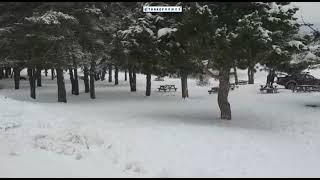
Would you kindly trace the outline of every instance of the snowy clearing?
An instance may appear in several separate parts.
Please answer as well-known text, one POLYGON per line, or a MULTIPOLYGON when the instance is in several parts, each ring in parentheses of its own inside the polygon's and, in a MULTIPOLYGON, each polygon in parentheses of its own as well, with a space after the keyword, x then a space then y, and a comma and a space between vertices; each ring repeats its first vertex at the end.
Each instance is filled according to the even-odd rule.
MULTIPOLYGON (((320 104, 320 93, 293 93, 288 90, 280 89, 278 94, 259 94, 259 84, 265 84, 266 72, 256 72, 255 85, 244 85, 229 92, 233 119, 229 121, 220 120, 216 94, 208 94, 209 86, 203 87, 196 86, 196 80, 188 79, 190 99, 181 99, 181 79, 165 78, 164 82, 152 81, 152 97, 145 97, 145 75, 137 75, 137 93, 130 93, 128 82, 123 80, 123 73, 119 74, 119 85, 115 86, 107 81, 97 81, 96 88, 97 99, 93 100, 84 91, 83 82, 80 81, 80 96, 71 95, 68 74, 65 75, 68 103, 56 103, 56 81, 43 77, 43 87, 37 88, 37 100, 29 98, 29 82, 21 80, 21 89, 13 91, 13 80, 0 80, 0 91, 0 177, 315 177, 320 176, 319 166, 320 156, 320 120, 320 108, 305 107, 309 104, 320 104), (178 88, 177 92, 157 92, 156 88, 161 84, 175 84, 178 88)), ((246 71, 238 71, 240 79, 247 79, 246 71)), ((211 83, 217 86, 218 82, 211 79, 211 83)), ((319 71, 313 75, 320 75, 319 71)), ((27 75, 25 71, 21 75, 27 75)))

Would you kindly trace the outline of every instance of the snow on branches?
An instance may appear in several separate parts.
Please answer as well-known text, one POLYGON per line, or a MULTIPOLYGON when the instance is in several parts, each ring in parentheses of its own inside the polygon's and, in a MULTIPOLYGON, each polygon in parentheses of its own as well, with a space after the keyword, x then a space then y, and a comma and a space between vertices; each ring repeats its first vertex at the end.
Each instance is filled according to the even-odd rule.
POLYGON ((308 49, 307 48, 301 41, 293 40, 291 41, 289 41, 288 44, 290 47, 294 47, 298 49, 299 50, 303 49, 304 50, 308 49))
POLYGON ((162 28, 158 30, 157 35, 158 38, 162 38, 160 37, 173 33, 171 32, 176 32, 177 30, 177 28, 171 28, 165 27, 167 28, 162 28))
POLYGON ((77 23, 78 22, 76 18, 70 15, 55 11, 49 10, 51 11, 48 11, 44 14, 42 16, 38 16, 26 17, 25 19, 30 22, 38 24, 61 24, 61 21, 64 20, 68 20, 72 22, 77 23))

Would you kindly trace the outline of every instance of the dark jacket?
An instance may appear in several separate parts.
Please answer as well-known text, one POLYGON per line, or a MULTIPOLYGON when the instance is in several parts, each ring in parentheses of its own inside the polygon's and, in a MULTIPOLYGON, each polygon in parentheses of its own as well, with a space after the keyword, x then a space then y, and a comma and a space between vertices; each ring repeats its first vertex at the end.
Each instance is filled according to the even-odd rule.
POLYGON ((274 83, 274 78, 275 80, 276 74, 274 73, 269 73, 267 77, 267 83, 274 83))

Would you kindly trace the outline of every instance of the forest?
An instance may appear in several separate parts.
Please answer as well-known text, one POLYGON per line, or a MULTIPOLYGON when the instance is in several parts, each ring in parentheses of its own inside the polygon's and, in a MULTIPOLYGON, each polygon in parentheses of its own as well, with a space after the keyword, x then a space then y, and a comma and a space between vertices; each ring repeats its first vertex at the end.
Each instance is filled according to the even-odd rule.
POLYGON ((99 80, 104 81, 107 71, 109 76, 108 80, 112 82, 112 70, 114 70, 114 84, 118 84, 118 72, 125 72, 125 80, 129 80, 131 93, 137 91, 136 84, 136 74, 141 73, 145 75, 146 84, 145 95, 151 96, 151 74, 161 77, 174 75, 181 78, 182 98, 189 98, 187 81, 188 77, 204 73, 204 69, 208 68, 218 71, 219 89, 217 101, 221 112, 221 119, 231 119, 231 108, 228 100, 230 72, 239 69, 247 69, 249 84, 254 84, 257 63, 280 72, 297 72, 318 63, 316 42, 318 37, 314 34, 303 35, 299 34, 299 27, 307 25, 299 23, 295 15, 299 8, 291 6, 289 2, 244 2, 232 3, 210 2, 104 2, 2 2, 0 6, 0 56, 1 62, 0 79, 12 77, 15 84, 15 89, 19 89, 20 71, 27 68, 31 99, 36 99, 36 89, 41 85, 41 71, 45 70, 45 76, 51 70, 52 80, 56 79, 57 85, 57 102, 68 102, 63 73, 68 71, 72 86, 72 94, 79 95, 79 83, 84 83, 86 92, 92 99, 99 98, 95 92, 95 82, 99 80), (146 13, 142 11, 143 6, 169 6, 183 6, 183 13, 146 13), (83 72, 83 76, 78 77, 78 71, 83 72))

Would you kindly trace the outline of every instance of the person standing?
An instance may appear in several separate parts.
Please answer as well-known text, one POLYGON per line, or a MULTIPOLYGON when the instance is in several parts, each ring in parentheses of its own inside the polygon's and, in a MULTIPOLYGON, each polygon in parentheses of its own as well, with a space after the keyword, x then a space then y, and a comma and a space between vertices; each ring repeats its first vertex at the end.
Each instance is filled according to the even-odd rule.
POLYGON ((273 87, 273 84, 276 77, 277 77, 275 72, 272 68, 269 72, 268 76, 267 77, 267 82, 266 86, 271 87, 273 87))

